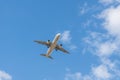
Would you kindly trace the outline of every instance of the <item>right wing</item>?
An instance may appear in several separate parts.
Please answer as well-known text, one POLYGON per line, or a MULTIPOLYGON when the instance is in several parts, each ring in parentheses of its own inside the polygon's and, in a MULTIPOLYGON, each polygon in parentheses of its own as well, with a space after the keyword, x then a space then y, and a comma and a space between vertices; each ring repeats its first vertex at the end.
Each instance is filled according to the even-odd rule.
POLYGON ((36 42, 40 44, 45 45, 48 47, 52 46, 51 45, 51 42, 40 41, 39 39, 39 41, 37 40, 33 41, 36 42))
POLYGON ((65 53, 69 53, 69 52, 60 46, 58 45, 57 44, 55 49, 58 50, 59 50, 65 53))

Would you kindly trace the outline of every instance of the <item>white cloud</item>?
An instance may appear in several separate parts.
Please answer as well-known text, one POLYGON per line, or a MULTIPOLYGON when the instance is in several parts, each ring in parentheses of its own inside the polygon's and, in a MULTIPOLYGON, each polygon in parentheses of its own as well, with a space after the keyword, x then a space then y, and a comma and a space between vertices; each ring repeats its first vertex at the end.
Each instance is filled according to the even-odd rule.
POLYGON ((104 22, 102 23, 104 28, 107 32, 106 33, 92 32, 91 31, 90 37, 86 39, 86 41, 89 45, 90 47, 91 45, 92 53, 93 53, 99 57, 99 59, 101 62, 101 64, 99 66, 95 67, 92 69, 92 73, 97 79, 98 80, 112 80, 109 78, 115 79, 120 78, 119 71, 120 73, 119 67, 118 69, 119 64, 116 64, 116 60, 118 62, 119 60, 115 58, 111 59, 113 60, 111 61, 110 57, 115 56, 119 56, 120 52, 120 6, 116 6, 118 7, 110 7, 102 11, 102 13, 100 15, 100 19, 103 19, 104 22))
MULTIPOLYGON (((96 32, 90 32, 89 37, 85 38, 84 41, 86 42, 89 49, 91 53, 97 57, 98 57, 99 63, 100 64, 95 66, 97 67, 91 67, 91 71, 87 73, 89 74, 83 75, 81 72, 71 73, 66 74, 65 79, 66 80, 97 80, 119 80, 120 78, 120 63, 118 58, 115 58, 120 56, 120 5, 115 5, 110 6, 110 4, 119 3, 120 3, 120 0, 98 0, 102 3, 105 4, 109 4, 108 8, 104 9, 103 10, 99 15, 100 18, 98 19, 104 21, 100 24, 104 24, 102 26, 107 32, 102 33, 96 32), (76 74, 80 73, 79 74, 79 75, 76 74), (113 56, 115 57, 112 57, 113 56)), ((85 50, 88 50, 86 47, 85 48, 85 50)))
POLYGON ((71 44, 70 47, 71 50, 74 50, 78 47, 75 45, 71 44))
POLYGON ((117 3, 120 3, 120 0, 99 0, 99 2, 105 5, 113 4, 117 3))
POLYGON ((114 2, 116 0, 99 0, 100 2, 106 4, 110 4, 114 2))
POLYGON ((112 38, 111 37, 112 42, 111 43, 109 39, 107 42, 108 43, 106 47, 108 46, 108 50, 106 50, 106 52, 109 51, 108 53, 115 53, 115 50, 118 55, 120 52, 120 47, 119 49, 120 45, 120 5, 119 5, 115 7, 111 7, 104 10, 102 12, 100 15, 100 18, 104 20, 103 25, 104 29, 109 33, 106 35, 110 35, 112 38))
POLYGON ((65 76, 64 80, 81 80, 82 77, 80 72, 76 72, 76 73, 71 74, 73 73, 67 73, 65 76))
POLYGON ((104 65, 99 65, 101 66, 94 67, 92 68, 92 72, 94 76, 95 76, 97 80, 109 80, 111 78, 111 74, 109 73, 108 68, 104 65))
POLYGON ((88 74, 92 79, 93 80, 111 80, 115 78, 115 79, 120 78, 120 71, 118 67, 119 65, 119 59, 114 58, 113 57, 111 61, 111 58, 114 54, 114 56, 118 56, 119 58, 120 48, 120 43, 119 39, 118 41, 116 41, 116 37, 112 37, 111 35, 107 34, 98 33, 94 32, 91 32, 90 36, 84 39, 85 42, 89 44, 88 45, 90 48, 91 53, 95 55, 97 56, 95 57, 98 57, 99 62, 100 60, 100 65, 96 66, 97 67, 92 68, 91 74, 92 75, 88 74), (93 75, 95 76, 92 76, 93 75), (110 78, 112 79, 109 79, 110 78))
POLYGON ((118 7, 112 7, 105 10, 100 14, 101 18, 104 19, 105 22, 103 23, 105 28, 111 35, 119 37, 118 36, 120 37, 120 6, 116 6, 118 7))
POLYGON ((89 37, 85 38, 84 41, 85 43, 86 41, 87 45, 89 45, 91 52, 99 57, 104 58, 104 57, 108 57, 114 55, 119 54, 120 50, 119 46, 120 48, 120 40, 116 37, 112 36, 108 34, 104 34, 95 32, 90 32, 89 35, 90 33, 89 37))
POLYGON ((89 10, 88 5, 87 3, 84 3, 83 7, 80 7, 80 14, 83 15, 84 14, 89 10))
POLYGON ((116 62, 112 62, 110 59, 106 58, 101 58, 101 61, 103 65, 107 66, 110 70, 111 71, 115 71, 113 70, 117 68, 115 68, 116 66, 116 62))
POLYGON ((65 43, 67 42, 68 44, 71 40, 70 31, 64 31, 61 36, 61 41, 65 43))
POLYGON ((12 76, 5 72, 6 71, 1 71, 0 69, 0 80, 12 80, 12 76))
POLYGON ((65 44, 69 46, 69 49, 73 50, 77 48, 77 46, 73 44, 71 40, 72 40, 72 38, 69 30, 67 30, 63 32, 61 36, 61 39, 60 40, 65 44))
POLYGON ((108 42, 104 42, 106 43, 101 43, 98 45, 98 49, 97 53, 99 53, 96 55, 103 57, 107 57, 114 53, 117 49, 117 45, 114 43, 108 42))

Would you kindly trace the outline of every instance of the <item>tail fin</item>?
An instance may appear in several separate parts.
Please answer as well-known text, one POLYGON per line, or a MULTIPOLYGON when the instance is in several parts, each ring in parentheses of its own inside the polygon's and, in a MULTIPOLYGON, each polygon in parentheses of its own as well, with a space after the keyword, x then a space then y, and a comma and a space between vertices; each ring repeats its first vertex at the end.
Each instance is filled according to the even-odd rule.
POLYGON ((46 54, 41 54, 39 55, 44 56, 48 58, 53 59, 51 56, 47 56, 46 54))

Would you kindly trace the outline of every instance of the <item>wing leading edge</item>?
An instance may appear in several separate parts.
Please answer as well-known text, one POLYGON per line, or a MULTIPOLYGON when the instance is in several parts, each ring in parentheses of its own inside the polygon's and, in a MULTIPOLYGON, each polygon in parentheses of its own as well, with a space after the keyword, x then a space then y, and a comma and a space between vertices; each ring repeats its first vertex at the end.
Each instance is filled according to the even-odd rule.
POLYGON ((51 42, 40 41, 39 39, 39 41, 37 40, 33 41, 36 42, 39 44, 46 45, 48 47, 50 47, 51 43, 51 42))

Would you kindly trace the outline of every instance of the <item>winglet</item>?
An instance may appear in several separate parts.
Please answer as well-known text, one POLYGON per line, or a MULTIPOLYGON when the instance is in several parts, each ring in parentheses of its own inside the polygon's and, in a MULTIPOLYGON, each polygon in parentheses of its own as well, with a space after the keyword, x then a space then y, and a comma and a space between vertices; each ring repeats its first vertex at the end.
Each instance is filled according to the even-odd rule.
POLYGON ((41 54, 39 55, 44 56, 48 58, 53 59, 51 56, 47 56, 46 54, 41 54))

